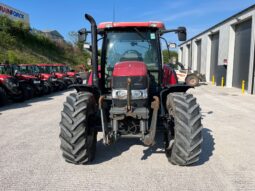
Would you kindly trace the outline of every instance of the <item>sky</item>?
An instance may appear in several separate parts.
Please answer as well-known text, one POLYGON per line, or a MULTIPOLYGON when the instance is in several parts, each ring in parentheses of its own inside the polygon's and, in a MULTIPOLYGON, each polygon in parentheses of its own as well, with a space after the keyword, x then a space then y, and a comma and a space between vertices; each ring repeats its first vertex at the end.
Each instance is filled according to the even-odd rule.
MULTIPOLYGON (((57 30, 69 41, 69 31, 77 31, 82 28, 89 28, 89 24, 84 18, 85 13, 91 14, 95 19, 97 23, 107 21, 113 21, 113 15, 115 15, 115 21, 163 21, 168 29, 175 28, 179 26, 186 26, 188 33, 188 39, 238 12, 254 4, 255 0, 213 0, 209 1, 201 0, 125 0, 127 1, 119 0, 44 0, 0 0, 0 2, 30 14, 30 19, 31 27, 41 30, 57 30)), ((170 35, 166 37, 168 41, 176 41, 175 37, 170 35)))

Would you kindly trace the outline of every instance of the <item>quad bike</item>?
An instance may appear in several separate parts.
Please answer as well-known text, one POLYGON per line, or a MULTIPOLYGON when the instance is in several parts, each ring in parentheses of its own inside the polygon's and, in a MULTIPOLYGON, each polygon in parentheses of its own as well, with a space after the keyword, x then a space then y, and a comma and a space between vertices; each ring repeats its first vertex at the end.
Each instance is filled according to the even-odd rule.
POLYGON ((87 34, 91 34, 92 66, 91 82, 87 85, 83 84, 76 84, 72 86, 78 91, 67 96, 63 111, 61 112, 60 133, 61 148, 63 157, 66 161, 75 164, 86 164, 92 161, 95 157, 96 153, 97 137, 98 131, 102 131, 103 139, 103 143, 106 145, 114 144, 119 138, 138 138, 147 146, 152 146, 155 142, 155 137, 158 129, 163 127, 164 137, 165 151, 167 159, 173 164, 185 166, 198 162, 201 151, 202 137, 202 129, 200 109, 194 96, 186 92, 191 86, 178 84, 175 72, 167 65, 163 66, 162 63, 160 40, 164 34, 171 32, 177 33, 180 41, 186 40, 186 30, 183 26, 176 29, 166 30, 164 24, 160 22, 107 22, 97 25, 93 17, 87 14, 85 16, 91 25, 91 30, 81 29, 79 32, 79 42, 85 42, 87 34), (98 34, 102 37, 101 66, 98 65, 98 34))
MULTIPOLYGON (((177 75, 178 81, 194 87, 199 85, 199 82, 205 82, 205 75, 201 74, 196 71, 191 70, 191 68, 187 69, 186 70, 182 63, 177 62, 177 68, 174 67, 177 75)), ((169 64, 172 66, 173 66, 173 64, 169 64)))

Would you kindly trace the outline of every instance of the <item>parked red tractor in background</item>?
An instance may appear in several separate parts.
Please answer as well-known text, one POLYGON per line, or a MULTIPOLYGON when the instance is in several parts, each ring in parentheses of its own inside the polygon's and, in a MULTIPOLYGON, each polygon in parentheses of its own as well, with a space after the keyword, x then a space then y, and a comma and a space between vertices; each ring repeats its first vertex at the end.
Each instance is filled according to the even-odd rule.
POLYGON ((86 14, 85 17, 91 24, 91 32, 84 29, 79 31, 79 38, 80 42, 85 42, 87 34, 90 33, 92 38, 92 85, 85 85, 81 84, 73 85, 76 89, 78 93, 72 93, 67 97, 62 114, 60 125, 60 133, 61 147, 64 159, 70 163, 79 164, 85 164, 93 160, 95 156, 97 139, 97 131, 102 130, 104 144, 111 145, 120 138, 139 138, 145 145, 150 146, 154 145, 156 132, 158 128, 163 127, 164 133, 165 152, 168 159, 171 163, 178 165, 188 165, 194 163, 199 160, 199 156, 201 152, 202 136, 202 127, 200 110, 195 98, 191 94, 185 93, 191 86, 183 85, 178 85, 175 74, 170 67, 162 65, 162 59, 160 41, 164 33, 174 32, 178 34, 179 40, 184 41, 186 38, 186 30, 183 26, 172 30, 166 30, 163 23, 159 22, 110 22, 102 23, 97 27, 95 20, 90 15, 86 14), (103 38, 101 53, 101 67, 99 72, 98 68, 98 42, 97 37, 99 34, 103 38))
POLYGON ((40 73, 39 69, 36 65, 26 64, 21 64, 16 66, 16 69, 18 73, 16 73, 16 76, 23 78, 29 78, 33 79, 33 83, 31 83, 32 87, 35 89, 35 93, 38 95, 48 94, 51 93, 52 89, 52 87, 50 83, 46 80, 43 79, 40 73))
POLYGON ((8 65, 10 64, 1 64, 0 67, 0 105, 2 105, 6 104, 9 100, 16 101, 22 101, 26 99, 29 94, 31 90, 27 84, 24 80, 19 80, 11 75, 12 73, 12 68, 8 65))
POLYGON ((66 75, 61 73, 56 72, 56 68, 52 66, 54 65, 52 64, 39 64, 35 65, 38 66, 41 74, 42 78, 47 79, 50 81, 53 86, 54 87, 58 89, 58 90, 62 90, 66 89, 68 84, 70 84, 70 82, 68 83, 65 82, 66 75))
POLYGON ((62 73, 66 73, 69 78, 74 79, 74 83, 77 84, 82 84, 83 82, 83 80, 79 74, 79 73, 74 70, 70 69, 70 67, 64 64, 59 64, 59 68, 62 73))

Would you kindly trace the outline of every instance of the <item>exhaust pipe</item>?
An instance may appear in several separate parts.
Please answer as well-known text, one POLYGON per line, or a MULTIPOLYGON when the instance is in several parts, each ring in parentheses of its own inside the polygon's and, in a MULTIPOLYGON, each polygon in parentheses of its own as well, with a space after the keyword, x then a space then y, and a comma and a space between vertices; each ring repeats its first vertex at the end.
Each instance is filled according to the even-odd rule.
POLYGON ((97 87, 99 86, 98 81, 98 54, 97 37, 97 26, 95 21, 93 17, 88 14, 85 14, 85 18, 90 22, 91 26, 91 33, 92 49, 92 70, 93 68, 92 81, 93 82, 92 84, 97 87))

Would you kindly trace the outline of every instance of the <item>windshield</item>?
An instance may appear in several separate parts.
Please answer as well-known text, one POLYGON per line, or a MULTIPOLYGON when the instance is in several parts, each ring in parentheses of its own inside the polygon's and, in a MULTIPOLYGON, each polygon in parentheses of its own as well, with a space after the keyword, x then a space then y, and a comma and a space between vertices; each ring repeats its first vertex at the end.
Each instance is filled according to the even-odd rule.
POLYGON ((0 74, 6 74, 6 72, 4 66, 0 66, 0 74))
POLYGON ((39 66, 40 73, 48 73, 49 74, 53 72, 52 66, 39 66))
POLYGON ((33 67, 31 66, 19 66, 19 72, 22 74, 33 74, 33 67))
POLYGON ((65 67, 63 66, 53 66, 52 68, 54 72, 64 73, 65 71, 65 67))
POLYGON ((34 73, 40 73, 40 70, 38 66, 33 66, 33 69, 34 73))
POLYGON ((157 44, 156 33, 148 30, 144 31, 140 29, 135 28, 129 31, 113 31, 107 33, 106 46, 106 62, 108 70, 113 69, 114 65, 118 62, 125 61, 140 61, 144 62, 147 66, 149 70, 157 70, 159 61, 157 48, 157 44))
POLYGON ((6 66, 2 65, 1 67, 0 65, 0 74, 2 74, 11 75, 12 73, 12 68, 10 66, 6 66))

